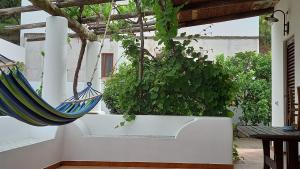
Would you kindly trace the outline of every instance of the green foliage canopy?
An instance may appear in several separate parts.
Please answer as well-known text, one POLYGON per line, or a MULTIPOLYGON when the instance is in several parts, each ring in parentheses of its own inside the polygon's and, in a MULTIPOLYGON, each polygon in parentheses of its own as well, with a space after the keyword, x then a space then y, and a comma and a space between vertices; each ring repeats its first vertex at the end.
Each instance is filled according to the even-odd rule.
POLYGON ((246 124, 257 125, 261 123, 267 125, 270 123, 271 119, 271 54, 257 54, 254 52, 245 52, 243 53, 238 53, 234 56, 225 58, 223 55, 217 57, 217 63, 222 65, 232 76, 237 88, 238 92, 235 98, 235 105, 242 107, 242 115, 241 120, 246 124))
POLYGON ((165 47, 160 57, 155 59, 146 58, 145 65, 144 79, 141 84, 137 77, 138 47, 138 42, 131 39, 123 40, 123 45, 125 49, 125 54, 130 63, 123 64, 118 71, 114 73, 110 79, 106 81, 103 98, 107 106, 111 109, 112 113, 125 114, 125 117, 132 117, 129 115, 142 114, 169 115, 222 116, 227 116, 227 106, 233 97, 235 88, 229 75, 220 64, 216 64, 207 60, 207 56, 204 56, 201 52, 197 52, 193 47, 189 46, 192 36, 182 42, 177 41, 173 41, 173 52, 171 52, 165 47), (143 96, 140 100, 139 93, 139 88, 143 89, 143 96))
POLYGON ((265 19, 266 16, 260 16, 259 19, 259 39, 260 53, 267 53, 271 51, 271 27, 268 22, 265 19))

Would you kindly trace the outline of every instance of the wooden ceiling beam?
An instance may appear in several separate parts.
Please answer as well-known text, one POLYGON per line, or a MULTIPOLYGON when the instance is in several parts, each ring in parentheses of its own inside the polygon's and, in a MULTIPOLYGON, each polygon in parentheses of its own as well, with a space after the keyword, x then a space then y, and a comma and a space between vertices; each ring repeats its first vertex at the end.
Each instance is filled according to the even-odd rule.
MULTIPOLYGON (((57 7, 62 8, 77 6, 88 5, 104 3, 112 2, 109 0, 66 0, 64 1, 60 1, 58 2, 59 3, 53 2, 57 7)), ((29 5, 27 6, 16 7, 0 9, 0 16, 4 16, 11 15, 19 13, 37 11, 42 10, 34 5, 29 5)))
POLYGON ((267 0, 208 0, 210 1, 198 2, 193 2, 193 1, 189 3, 189 2, 181 8, 181 11, 192 10, 199 10, 209 8, 213 8, 225 6, 232 5, 240 4, 244 3, 253 2, 260 2, 269 1, 267 0))
POLYGON ((220 22, 233 20, 240 19, 262 15, 270 13, 272 13, 274 9, 272 6, 271 8, 256 10, 248 12, 241 13, 237 13, 228 15, 215 17, 211 18, 207 18, 199 20, 188 21, 180 23, 180 27, 188 27, 192 26, 208 24, 220 22))
POLYGON ((68 20, 68 26, 81 37, 83 37, 91 41, 95 41, 99 38, 95 34, 86 28, 78 22, 69 16, 61 9, 54 4, 50 2, 47 0, 28 0, 35 6, 43 10, 51 15, 55 16, 59 16, 64 17, 68 20))

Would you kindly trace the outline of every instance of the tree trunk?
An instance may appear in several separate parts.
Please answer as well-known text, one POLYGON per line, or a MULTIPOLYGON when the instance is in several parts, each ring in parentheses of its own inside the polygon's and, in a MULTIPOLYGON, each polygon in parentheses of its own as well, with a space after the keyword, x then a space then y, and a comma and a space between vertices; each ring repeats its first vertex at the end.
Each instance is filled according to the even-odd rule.
POLYGON ((143 18, 141 6, 141 0, 135 0, 138 16, 138 21, 139 25, 141 42, 139 64, 139 80, 141 83, 143 79, 144 67, 144 35, 143 30, 144 32, 143 22, 143 18))
POLYGON ((78 82, 79 74, 81 67, 83 59, 84 53, 85 53, 85 49, 87 44, 87 40, 85 39, 81 39, 82 42, 79 56, 76 69, 75 72, 73 84, 73 90, 74 98, 77 99, 78 99, 78 94, 77 90, 78 82))
MULTIPOLYGON (((143 103, 143 90, 142 86, 144 70, 144 35, 143 30, 144 32, 143 25, 143 18, 141 6, 141 0, 135 0, 136 7, 137 9, 138 17, 138 21, 140 28, 140 36, 141 44, 140 49, 139 66, 139 70, 138 74, 139 82, 139 98, 142 103, 143 103)), ((143 111, 140 106, 140 108, 139 112, 142 113, 143 111)))

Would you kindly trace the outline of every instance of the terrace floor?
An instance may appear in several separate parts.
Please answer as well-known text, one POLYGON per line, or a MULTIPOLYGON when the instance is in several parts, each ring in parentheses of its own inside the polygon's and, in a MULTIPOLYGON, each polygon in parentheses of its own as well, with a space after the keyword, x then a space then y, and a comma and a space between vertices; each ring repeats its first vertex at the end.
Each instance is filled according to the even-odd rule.
POLYGON ((241 160, 236 162, 235 161, 234 169, 263 169, 263 152, 261 140, 248 138, 242 138, 235 140, 235 144, 239 145, 238 146, 238 150, 241 160))
MULTIPOLYGON (((238 151, 242 160, 235 162, 234 169, 263 169, 263 153, 261 141, 256 139, 244 138, 239 139, 235 140, 235 144, 239 145, 238 146, 238 151)), ((85 166, 79 167, 68 166, 64 166, 59 168, 60 169, 142 169, 144 168, 137 167, 139 168, 128 167, 130 168, 122 167, 83 167, 85 166)), ((146 168, 144 169, 149 169, 150 168, 146 168)))

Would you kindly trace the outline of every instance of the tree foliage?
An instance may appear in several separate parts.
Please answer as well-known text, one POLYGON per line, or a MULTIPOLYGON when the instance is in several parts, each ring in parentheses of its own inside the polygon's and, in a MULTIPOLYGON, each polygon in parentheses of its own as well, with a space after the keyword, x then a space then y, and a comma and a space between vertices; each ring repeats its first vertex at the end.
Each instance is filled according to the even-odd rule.
POLYGON ((218 56, 217 63, 222 64, 231 75, 236 85, 238 92, 235 98, 235 105, 242 107, 242 115, 241 120, 246 124, 256 125, 261 124, 269 125, 271 118, 271 54, 257 54, 254 52, 245 52, 243 53, 238 53, 234 56, 225 58, 224 56, 218 56))
POLYGON ((259 39, 260 53, 267 53, 271 51, 271 27, 267 21, 265 20, 265 16, 260 16, 259 19, 259 39))
MULTIPOLYGON (((20 22, 20 14, 12 14, 14 15, 6 16, 2 16, 0 19, 1 26, 2 25, 6 25, 19 24, 20 22)), ((20 6, 21 4, 21 0, 0 0, 0 9, 14 7, 20 6)))
MULTIPOLYGON (((20 14, 12 14, 14 15, 6 16, 1 16, 0 19, 0 38, 2 38, 17 44, 19 43, 19 39, 20 31, 6 31, 3 29, 5 26, 12 25, 16 25, 20 24, 20 14)), ((20 6, 21 4, 21 0, 0 0, 0 9, 14 7, 20 6)))
POLYGON ((103 98, 107 106, 111 109, 112 113, 125 114, 125 117, 130 117, 130 115, 141 114, 170 115, 223 116, 227 116, 227 106, 233 97, 234 91, 234 86, 228 73, 223 69, 222 65, 213 63, 212 61, 208 61, 206 56, 199 52, 189 45, 193 37, 189 36, 184 42, 173 41, 173 45, 174 51, 170 52, 165 46, 161 57, 155 59, 146 58, 145 63, 145 70, 143 83, 139 83, 137 76, 138 42, 131 39, 123 40, 123 45, 125 49, 125 54, 130 63, 123 64, 118 71, 114 73, 110 79, 106 81, 103 98), (138 96, 138 90, 141 86, 143 90, 143 96, 141 100, 138 96))
POLYGON ((153 0, 149 1, 143 1, 143 9, 150 8, 155 13, 156 23, 155 39, 163 46, 160 57, 154 57, 147 53, 144 62, 145 67, 143 81, 138 81, 138 68, 140 47, 140 40, 132 34, 113 34, 114 40, 120 41, 125 50, 124 54, 128 61, 127 63, 122 65, 119 70, 113 73, 110 79, 106 81, 103 98, 106 104, 112 113, 123 114, 127 122, 133 120, 136 114, 176 115, 215 116, 227 116, 228 111, 227 106, 233 97, 235 88, 229 75, 220 64, 207 60, 207 56, 190 46, 191 41, 196 40, 201 35, 189 36, 185 37, 185 33, 180 35, 186 39, 182 42, 172 40, 177 36, 178 25, 177 12, 182 7, 173 7, 172 0, 153 0))

